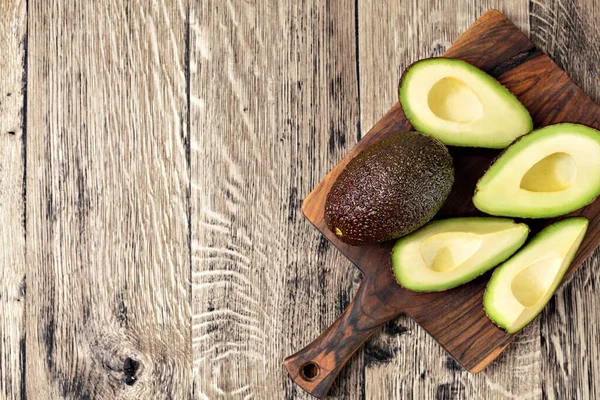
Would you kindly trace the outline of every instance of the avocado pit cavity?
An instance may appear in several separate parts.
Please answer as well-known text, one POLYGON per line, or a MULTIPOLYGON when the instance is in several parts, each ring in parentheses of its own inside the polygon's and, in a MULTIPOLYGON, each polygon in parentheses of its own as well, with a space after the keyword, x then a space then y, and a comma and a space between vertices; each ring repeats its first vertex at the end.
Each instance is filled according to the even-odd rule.
POLYGON ((550 257, 535 262, 526 267, 513 278, 511 285, 511 291, 517 301, 527 308, 536 305, 547 294, 551 287, 561 265, 561 257, 550 257))
POLYGON ((445 233, 434 234, 423 241, 421 245, 421 254, 426 265, 432 270, 438 272, 448 272, 457 268, 472 256, 480 247, 482 240, 480 235, 464 232, 443 232, 445 233))
POLYGON ((530 168, 523 177, 520 184, 520 188, 534 192, 557 192, 565 190, 570 187, 575 180, 577 175, 577 166, 574 159, 570 154, 562 152, 557 152, 543 158, 530 168))
POLYGON ((437 117, 446 121, 461 123, 468 123, 480 119, 483 115, 483 107, 475 92, 466 84, 460 80, 451 77, 447 77, 440 80, 433 85, 428 95, 428 104, 431 110, 437 117))

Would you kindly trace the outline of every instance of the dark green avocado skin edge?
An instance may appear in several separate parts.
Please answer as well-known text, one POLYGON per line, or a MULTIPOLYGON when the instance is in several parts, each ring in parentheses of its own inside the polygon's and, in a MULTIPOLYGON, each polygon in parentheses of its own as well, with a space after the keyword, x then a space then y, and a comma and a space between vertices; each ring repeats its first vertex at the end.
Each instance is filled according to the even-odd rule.
MULTIPOLYGON (((534 320, 539 316, 554 294, 560 285, 573 260, 577 253, 576 249, 568 261, 568 266, 564 270, 560 277, 559 284, 554 290, 553 294, 545 305, 541 308, 537 314, 533 315, 531 319, 524 324, 519 330, 513 332, 509 332, 507 327, 496 322, 489 314, 485 305, 487 301, 490 285, 493 281, 495 276, 499 273, 500 269, 504 263, 500 264, 494 271, 487 283, 483 299, 483 309, 486 316, 494 325, 512 335, 515 335, 530 324, 534 320)), ((577 220, 585 220, 585 227, 586 231, 590 221, 584 217, 569 217, 556 222, 548 226, 536 235, 524 246, 512 255, 516 256, 519 252, 527 250, 527 248, 540 241, 543 241, 546 235, 554 230, 559 229, 561 225, 577 222, 577 220)), ((577 247, 579 248, 585 237, 585 233, 577 247)), ((509 259, 504 262, 510 261, 510 257, 509 259)))
MULTIPOLYGON (((429 57, 414 62, 407 67, 402 74, 401 78, 398 85, 398 94, 399 102, 406 117, 416 130, 425 134, 431 135, 431 133, 426 130, 416 125, 422 125, 419 123, 413 123, 417 120, 409 107, 406 106, 402 94, 402 85, 407 75, 411 73, 411 69, 421 63, 427 62, 431 62, 432 60, 447 61, 454 63, 460 63, 476 73, 483 79, 488 80, 490 83, 498 85, 504 91, 503 95, 508 97, 512 100, 514 99, 516 105, 520 106, 520 108, 528 118, 528 122, 529 122, 526 135, 533 129, 533 120, 528 110, 518 99, 513 93, 493 77, 482 70, 465 61, 446 57, 429 57)), ((461 147, 477 148, 482 147, 473 145, 465 144, 458 142, 447 142, 446 145, 461 147)), ((484 148, 502 149, 507 146, 499 146, 497 147, 486 147, 484 148)))
MULTIPOLYGON (((512 221, 517 225, 521 225, 527 228, 527 234, 524 236, 522 241, 511 251, 501 254, 500 257, 488 266, 486 265, 480 272, 473 275, 466 275, 464 280, 456 284, 452 284, 436 290, 428 290, 409 287, 402 284, 394 267, 393 255, 396 248, 406 237, 400 238, 392 250, 391 254, 392 258, 391 269, 397 283, 406 290, 414 292, 423 293, 443 292, 466 284, 478 278, 503 263, 520 250, 526 241, 531 230, 525 223, 519 223, 512 221)), ((463 220, 461 221, 471 220, 502 219, 511 220, 508 218, 497 217, 491 216, 486 216, 482 217, 466 217, 450 218, 434 221, 463 220)))
POLYGON ((413 131, 394 134, 368 147, 351 160, 331 187, 325 202, 325 221, 329 229, 335 234, 338 228, 342 234, 336 233, 339 240, 352 245, 372 244, 395 239, 407 235, 430 221, 443 205, 451 191, 454 181, 454 170, 452 157, 443 143, 430 136, 413 131))

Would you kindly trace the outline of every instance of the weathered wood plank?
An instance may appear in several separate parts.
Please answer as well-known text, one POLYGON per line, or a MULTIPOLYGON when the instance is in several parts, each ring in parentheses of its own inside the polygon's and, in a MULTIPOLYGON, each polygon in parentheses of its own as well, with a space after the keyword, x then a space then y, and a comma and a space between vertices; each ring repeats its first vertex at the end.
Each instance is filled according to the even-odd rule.
POLYGON ((25 41, 27 21, 26 16, 26 2, 22 0, 9 0, 0 2, 0 70, 0 399, 18 399, 25 383, 24 365, 25 361, 25 301, 26 283, 24 207, 24 184, 25 148, 24 105, 25 87, 24 80, 26 56, 25 41))
POLYGON ((600 59, 600 49, 597 44, 600 37, 600 28, 597 23, 600 16, 600 10, 596 1, 582 0, 531 0, 529 17, 531 29, 531 38, 539 48, 545 52, 563 69, 568 73, 570 77, 596 101, 600 102, 600 76, 598 70, 600 59))
MULTIPOLYGON (((399 398, 536 398, 540 396, 540 357, 539 324, 534 324, 526 329, 500 358, 479 375, 469 374, 454 362, 437 343, 413 321, 404 316, 386 326, 381 335, 377 335, 365 348, 365 365, 366 393, 374 397, 383 396, 399 398)), ((501 1, 467 2, 430 1, 414 3, 401 7, 390 3, 359 1, 358 19, 359 23, 359 42, 361 129, 365 133, 397 100, 397 87, 400 76, 406 67, 418 59, 441 55, 458 36, 484 12, 491 8, 498 8, 508 16, 514 23, 526 31, 528 26, 528 6, 526 1, 516 2, 501 1)))
MULTIPOLYGON (((284 2, 260 1, 191 1, 191 95, 193 266, 193 332, 195 389, 197 398, 308 398, 285 374, 282 363, 284 357, 306 345, 345 308, 358 281, 358 273, 300 214, 301 201, 317 183, 357 141, 358 101, 355 50, 355 13, 353 1, 334 2, 312 1, 284 2)), ((361 357, 357 357, 332 392, 332 398, 359 398, 363 397, 361 357)))
POLYGON ((542 371, 542 389, 545 399, 600 399, 600 361, 598 357, 600 350, 600 325, 599 321, 600 297, 600 269, 599 264, 600 254, 597 250, 595 255, 575 273, 570 282, 563 285, 541 315, 542 371))
POLYGON ((27 278, 27 399, 70 398, 129 398, 134 399, 187 398, 191 392, 190 317, 190 275, 188 210, 189 170, 186 158, 187 129, 186 74, 186 7, 184 1, 124 2, 116 0, 74 2, 29 1, 29 48, 27 119, 27 262, 30 267, 27 278))
MULTIPOLYGON (((542 390, 546 399, 582 398, 600 398, 600 361, 596 355, 600 353, 600 323, 600 268, 598 262, 600 256, 598 252, 575 273, 571 281, 563 285, 541 316, 542 366, 542 390)), ((597 68, 600 63, 600 51, 597 44, 600 39, 600 29, 597 22, 600 17, 600 10, 596 2, 580 0, 574 1, 538 0, 530 2, 530 20, 532 40, 558 63, 596 102, 600 101, 600 75, 597 68)))

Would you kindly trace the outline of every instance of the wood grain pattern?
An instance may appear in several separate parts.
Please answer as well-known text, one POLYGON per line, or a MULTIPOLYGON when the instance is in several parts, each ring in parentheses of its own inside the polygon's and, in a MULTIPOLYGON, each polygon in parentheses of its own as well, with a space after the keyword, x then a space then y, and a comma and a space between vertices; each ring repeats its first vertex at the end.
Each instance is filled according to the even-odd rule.
POLYGON ((72 398, 184 399, 191 394, 189 242, 188 210, 189 170, 186 159, 187 113, 185 69, 186 5, 175 1, 137 2, 106 1, 92 2, 29 1, 28 88, 27 115, 27 270, 27 399, 72 398))
MULTIPOLYGON (((303 392, 287 378, 281 364, 284 357, 327 326, 348 305, 358 272, 304 220, 300 212, 301 200, 357 139, 358 101, 355 60, 354 2, 299 1, 295 2, 251 1, 215 1, 191 2, 191 75, 192 215, 194 384, 197 398, 308 398, 303 392)), ((362 372, 358 369, 348 370, 344 384, 332 390, 332 397, 342 399, 363 397, 362 372)))
POLYGON ((18 399, 25 383, 24 365, 25 361, 25 303, 26 281, 24 208, 25 128, 24 124, 25 66, 26 6, 25 1, 16 0, 0 1, 0 170, 0 399, 18 399))
MULTIPOLYGON (((373 321, 388 320, 391 314, 407 313, 429 332, 459 363, 472 372, 479 372, 498 355, 510 341, 511 336, 499 330, 484 314, 481 305, 487 276, 455 289, 441 293, 424 294, 407 291, 397 285, 392 274, 389 254, 394 243, 356 247, 340 243, 327 228, 323 218, 325 198, 331 186, 348 161, 369 145, 395 132, 407 130, 408 125, 397 103, 375 126, 369 133, 326 177, 304 201, 303 210, 306 217, 367 275, 361 285, 374 295, 357 297, 350 307, 372 311, 367 313, 373 321)), ((577 122, 600 128, 600 108, 547 57, 537 50, 527 38, 499 12, 491 11, 484 14, 444 55, 470 62, 496 78, 521 100, 531 113, 536 127, 564 121, 577 122)), ((331 335, 321 336, 310 345, 286 360, 286 367, 295 381, 306 390, 320 398, 326 393, 333 374, 345 361, 345 354, 354 352, 361 342, 337 340, 351 335, 355 331, 368 338, 367 331, 353 329, 364 324, 357 313, 346 312, 337 323, 338 330, 331 335), (312 380, 301 374, 303 366, 308 363, 320 367, 321 371, 312 380)), ((451 148, 457 179, 452 192, 439 214, 443 217, 452 216, 470 216, 479 214, 470 201, 475 184, 498 152, 469 149, 451 148)), ((595 249, 600 241, 600 200, 571 215, 585 215, 590 221, 590 228, 567 274, 572 273, 595 249)), ((528 223, 534 232, 549 221, 532 221, 528 223)), ((370 328, 371 334, 378 325, 372 324, 370 328)))

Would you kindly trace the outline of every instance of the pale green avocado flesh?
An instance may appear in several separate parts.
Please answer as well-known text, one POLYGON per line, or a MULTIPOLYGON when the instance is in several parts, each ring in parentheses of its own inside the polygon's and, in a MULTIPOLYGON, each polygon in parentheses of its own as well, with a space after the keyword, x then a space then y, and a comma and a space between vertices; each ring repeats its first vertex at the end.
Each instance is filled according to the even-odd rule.
POLYGON ((524 244, 530 229, 524 224, 516 223, 509 219, 489 217, 456 218, 434 221, 415 232, 398 240, 395 245, 392 254, 393 270, 397 280, 404 288, 414 291, 443 291, 463 284, 482 274, 505 260, 524 244))
POLYGON ((444 58, 431 58, 416 62, 406 69, 399 88, 399 98, 406 116, 414 127, 421 132, 435 137, 447 145, 492 148, 505 148, 517 138, 531 131, 533 126, 530 114, 514 95, 493 78, 477 68, 463 61, 444 58))
POLYGON ((484 306, 486 314, 497 325, 510 333, 518 332, 528 324, 539 314, 555 292, 578 249, 584 237, 588 224, 588 220, 580 216, 562 220, 546 228, 538 234, 522 249, 495 270, 489 283, 484 296, 484 306))
POLYGON ((472 202, 479 210, 492 215, 513 217, 540 218, 560 216, 578 209, 590 203, 600 192, 600 131, 582 125, 566 123, 547 126, 521 138, 507 149, 494 163, 478 182, 472 202))

